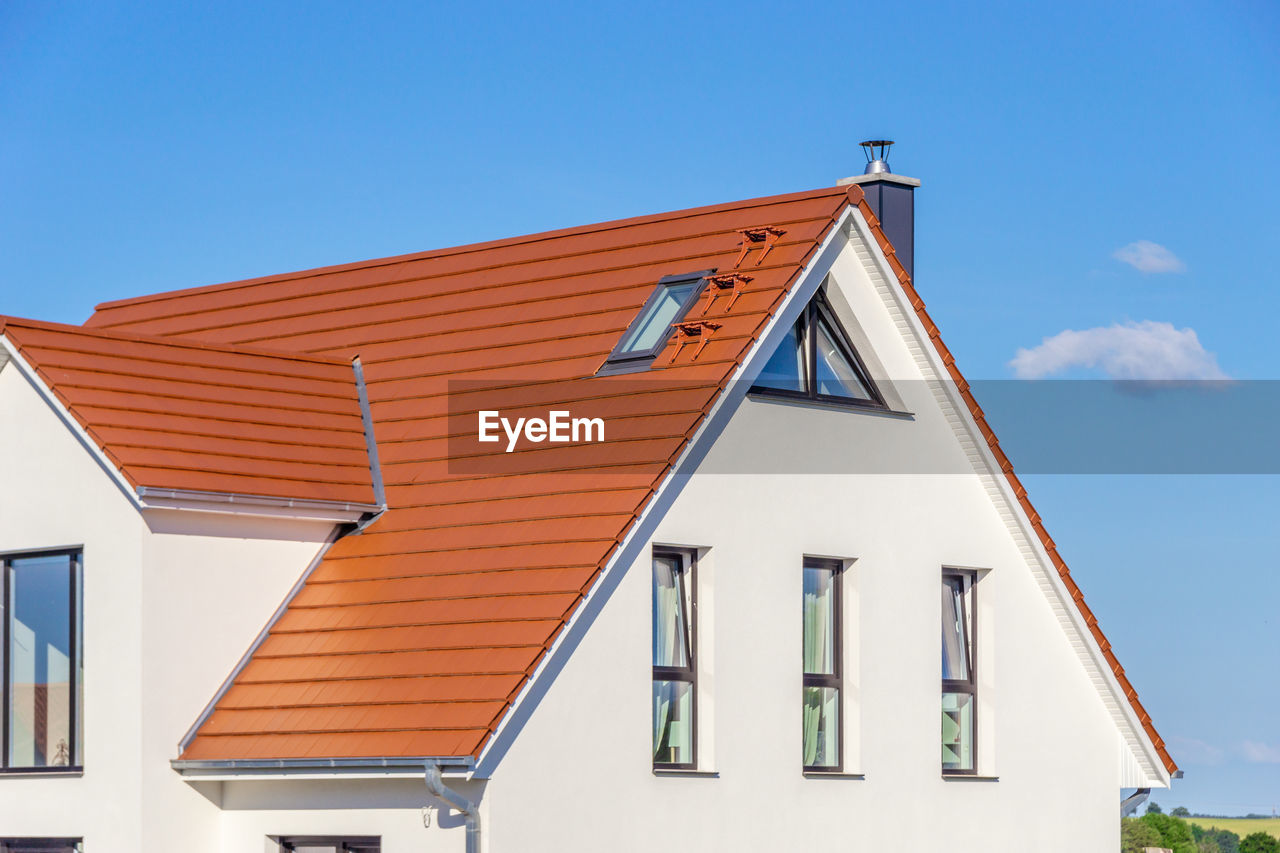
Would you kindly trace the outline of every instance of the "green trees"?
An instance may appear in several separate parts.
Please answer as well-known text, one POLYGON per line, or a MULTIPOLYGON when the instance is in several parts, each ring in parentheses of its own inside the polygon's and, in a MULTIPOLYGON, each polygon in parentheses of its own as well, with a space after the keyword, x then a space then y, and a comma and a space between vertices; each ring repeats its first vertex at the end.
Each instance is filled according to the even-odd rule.
POLYGON ((1171 810, 1170 815, 1176 817, 1190 817, 1190 812, 1186 807, 1178 806, 1171 810))
POLYGON ((1146 814, 1163 814, 1163 811, 1159 804, 1151 800, 1148 804, 1146 814))
POLYGON ((1280 853, 1280 840, 1264 832, 1257 832, 1249 835, 1240 841, 1239 848, 1239 853, 1280 853))
MULTIPOLYGON (((1176 853, 1201 853, 1200 848, 1193 836, 1191 828, 1185 821, 1154 811, 1149 811, 1141 818, 1122 820, 1122 853, 1141 853, 1147 847, 1162 847, 1171 849, 1176 853)), ((1218 853, 1220 848, 1211 847, 1204 853, 1218 853)))

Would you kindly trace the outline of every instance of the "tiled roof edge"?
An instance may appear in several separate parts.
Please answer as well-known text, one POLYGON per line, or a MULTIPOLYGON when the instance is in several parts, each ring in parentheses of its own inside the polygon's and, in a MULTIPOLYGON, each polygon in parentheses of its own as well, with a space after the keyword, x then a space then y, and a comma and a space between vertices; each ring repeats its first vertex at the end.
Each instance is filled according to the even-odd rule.
POLYGON ((73 334, 90 337, 169 347, 183 348, 239 355, 254 356, 344 367, 350 365, 348 360, 285 350, 275 350, 250 346, 215 343, 185 336, 155 336, 95 327, 90 327, 0 315, 0 333, 9 328, 20 329, 24 328, 73 334))
MULTIPOLYGON (((839 194, 842 187, 825 187, 818 189, 645 215, 488 241, 333 265, 328 265, 290 272, 181 289, 103 302, 95 306, 95 312, 139 304, 281 282, 346 271, 370 268, 446 256, 460 255, 590 233, 601 232, 657 222, 676 220, 713 213, 839 194)), ((87 323, 94 323, 92 316, 87 323)))
POLYGON ((1176 773, 1178 768, 1157 731, 1105 635, 1100 628, 1096 617, 1084 601, 1082 590, 1070 575, 1069 569, 1027 495, 1027 491, 1014 472, 1012 463, 1002 448, 972 390, 955 363, 955 358, 942 340, 937 325, 928 314, 924 302, 915 289, 910 276, 901 263, 859 186, 853 184, 847 188, 850 203, 856 206, 868 222, 903 292, 928 334, 930 340, 965 402, 969 411, 1030 523, 1118 682, 1168 772, 1176 773))

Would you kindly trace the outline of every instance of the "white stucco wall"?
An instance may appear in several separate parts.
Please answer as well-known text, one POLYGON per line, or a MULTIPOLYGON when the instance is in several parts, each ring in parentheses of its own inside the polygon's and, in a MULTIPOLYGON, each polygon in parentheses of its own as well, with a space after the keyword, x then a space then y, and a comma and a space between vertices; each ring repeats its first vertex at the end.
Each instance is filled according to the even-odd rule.
POLYGON ((790 850, 794 849, 1103 851, 1118 849, 1120 735, 978 475, 958 474, 759 473, 763 471, 972 471, 902 336, 856 260, 845 255, 832 273, 880 366, 915 417, 904 418, 748 399, 658 526, 649 543, 700 548, 700 653, 714 670, 700 687, 700 768, 716 775, 658 776, 651 771, 650 564, 648 548, 638 556, 494 773, 489 792, 498 798, 490 828, 491 850, 790 850), (806 554, 851 560, 846 587, 846 770, 866 778, 806 778, 801 771, 801 560, 806 554), (978 568, 978 772, 987 779, 944 779, 940 769, 940 573, 944 566, 978 568), (1045 821, 1044 803, 1072 803, 1071 821, 1045 821))

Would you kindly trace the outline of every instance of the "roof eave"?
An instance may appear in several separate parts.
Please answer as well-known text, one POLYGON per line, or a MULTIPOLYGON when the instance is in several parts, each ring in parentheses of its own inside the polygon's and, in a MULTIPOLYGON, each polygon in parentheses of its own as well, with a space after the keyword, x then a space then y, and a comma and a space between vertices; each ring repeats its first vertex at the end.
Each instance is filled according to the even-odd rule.
POLYGON ((280 497, 246 494, 149 487, 144 486, 135 490, 143 510, 166 509, 341 523, 356 522, 383 509, 381 504, 344 501, 280 497))
POLYGON ((436 764, 446 772, 465 773, 475 766, 474 756, 368 757, 292 759, 170 760, 171 768, 190 781, 220 781, 252 779, 289 778, 416 778, 422 776, 428 764, 436 764))

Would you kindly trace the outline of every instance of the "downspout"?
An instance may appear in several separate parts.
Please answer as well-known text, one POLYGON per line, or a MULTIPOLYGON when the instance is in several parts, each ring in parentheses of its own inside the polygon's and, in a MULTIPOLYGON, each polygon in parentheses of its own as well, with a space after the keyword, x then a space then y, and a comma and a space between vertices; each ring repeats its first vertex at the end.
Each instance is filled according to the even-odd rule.
POLYGON ((1149 796, 1151 789, 1148 787, 1136 789, 1135 793, 1122 800, 1121 805, 1121 817, 1126 817, 1133 813, 1149 796))
POLYGON ((472 803, 453 790, 445 786, 441 771, 437 762, 428 762, 425 769, 425 784, 430 794, 449 805, 463 815, 466 827, 466 853, 481 853, 481 820, 477 804, 472 803))

